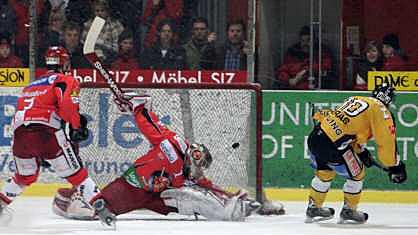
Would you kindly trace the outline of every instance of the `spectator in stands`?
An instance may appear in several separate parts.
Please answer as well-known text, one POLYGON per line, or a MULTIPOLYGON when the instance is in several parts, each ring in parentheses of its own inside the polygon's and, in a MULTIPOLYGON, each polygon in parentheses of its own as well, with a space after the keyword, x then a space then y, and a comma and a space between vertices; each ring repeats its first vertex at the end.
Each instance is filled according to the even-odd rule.
POLYGON ((65 21, 66 21, 64 9, 62 8, 56 8, 52 9, 49 16, 49 20, 46 33, 45 42, 47 46, 45 47, 47 48, 51 46, 58 46, 60 42, 63 38, 63 26, 65 21))
POLYGON ((386 71, 398 71, 407 70, 407 58, 404 54, 400 46, 398 35, 391 33, 386 35, 383 38, 383 43, 382 41, 383 46, 382 50, 384 58, 383 70, 386 71))
MULTIPOLYGON (((305 26, 300 29, 299 36, 300 41, 289 48, 286 53, 283 64, 279 68, 277 72, 279 86, 282 88, 297 89, 314 89, 316 86, 318 76, 319 78, 318 49, 314 48, 313 62, 314 78, 315 79, 313 85, 309 80, 309 68, 310 34, 310 26, 305 26)), ((332 68, 332 58, 330 52, 324 44, 322 47, 322 63, 321 67, 323 74, 329 73, 332 68)), ((315 38, 313 40, 315 43, 315 38)), ((318 43, 313 44, 317 45, 318 43)))
MULTIPOLYGON (((106 0, 94 0, 92 4, 94 16, 98 16, 106 20, 106 22, 99 36, 95 46, 95 51, 98 57, 102 59, 105 64, 109 64, 117 56, 118 50, 118 38, 120 34, 124 29, 123 25, 117 20, 110 16, 110 9, 108 4, 106 0)), ((87 33, 90 28, 93 19, 89 19, 84 25, 83 36, 83 40, 85 40, 87 33)))
POLYGON ((119 36, 119 51, 117 59, 111 64, 111 69, 113 70, 117 70, 121 71, 122 70, 126 71, 127 70, 138 69, 139 67, 139 62, 134 49, 134 36, 132 31, 128 30, 125 29, 119 36))
POLYGON ((227 26, 227 39, 225 43, 217 48, 216 51, 217 60, 216 63, 216 69, 229 70, 246 70, 247 66, 247 56, 250 52, 247 41, 245 41, 245 34, 246 30, 245 23, 241 20, 237 20, 230 22, 227 26))
POLYGON ((69 0, 65 10, 67 20, 78 23, 79 25, 83 25, 89 18, 92 14, 92 8, 91 10, 92 0, 69 0))
POLYGON ((120 20, 123 25, 125 29, 129 29, 133 33, 134 45, 134 49, 136 54, 140 54, 141 50, 142 41, 141 40, 141 32, 142 28, 138 26, 138 19, 141 19, 143 12, 143 2, 146 0, 123 0, 125 1, 117 0, 109 0, 109 4, 113 11, 113 14, 120 20))
POLYGON ((186 63, 186 53, 183 47, 179 46, 177 43, 175 34, 177 33, 177 28, 174 21, 167 19, 162 21, 161 21, 157 28, 158 31, 157 36, 158 40, 153 47, 145 48, 143 55, 143 60, 141 60, 141 67, 147 69, 171 69, 182 70, 187 68, 186 63))
POLYGON ((172 19, 178 24, 180 23, 183 12, 183 0, 147 0, 144 15, 142 21, 145 28, 145 41, 144 43, 145 47, 151 47, 157 39, 157 28, 160 22, 165 19, 172 19))
POLYGON ((362 56, 355 69, 356 73, 355 71, 354 77, 355 81, 354 90, 367 90, 368 72, 371 71, 377 71, 381 70, 383 64, 381 48, 376 41, 371 41, 367 43, 362 56))
POLYGON ((74 22, 68 21, 64 24, 63 29, 63 39, 60 45, 67 49, 68 53, 69 51, 70 57, 71 67, 75 69, 82 68, 91 68, 90 64, 84 56, 83 53, 83 45, 81 42, 81 28, 79 24, 74 22))
MULTIPOLYGON (((15 38, 15 49, 16 55, 22 59, 24 64, 27 65, 29 60, 29 14, 29 0, 9 0, 10 4, 12 5, 17 17, 17 32, 15 38)), ((38 27, 39 31, 43 31, 45 26, 48 25, 48 17, 50 10, 51 5, 50 5, 49 1, 36 1, 37 5, 38 23, 38 27)))
POLYGON ((10 35, 6 32, 5 32, 1 34, 0 35, 0 68, 19 68, 23 67, 23 65, 21 59, 13 54, 11 50, 11 39, 10 35))
POLYGON ((17 20, 15 11, 9 3, 8 0, 0 0, 0 33, 7 33, 13 37, 14 37, 17 31, 16 20, 17 20))
POLYGON ((202 17, 198 17, 193 20, 192 27, 192 39, 183 46, 186 52, 187 63, 187 67, 192 70, 211 69, 215 69, 216 57, 216 51, 214 43, 216 40, 216 33, 209 33, 208 25, 208 21, 202 17))

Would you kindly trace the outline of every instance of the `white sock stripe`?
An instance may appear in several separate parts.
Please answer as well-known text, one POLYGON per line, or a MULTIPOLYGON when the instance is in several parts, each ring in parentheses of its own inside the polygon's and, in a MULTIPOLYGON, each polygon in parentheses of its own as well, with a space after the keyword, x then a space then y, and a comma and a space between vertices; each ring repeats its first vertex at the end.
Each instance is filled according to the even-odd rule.
POLYGON ((331 181, 327 182, 322 181, 316 176, 312 179, 311 186, 311 187, 315 190, 319 192, 328 192, 329 189, 331 185, 331 181))
POLYGON ((362 190, 363 185, 363 181, 355 181, 347 179, 343 187, 343 191, 347 193, 354 194, 360 193, 362 190))

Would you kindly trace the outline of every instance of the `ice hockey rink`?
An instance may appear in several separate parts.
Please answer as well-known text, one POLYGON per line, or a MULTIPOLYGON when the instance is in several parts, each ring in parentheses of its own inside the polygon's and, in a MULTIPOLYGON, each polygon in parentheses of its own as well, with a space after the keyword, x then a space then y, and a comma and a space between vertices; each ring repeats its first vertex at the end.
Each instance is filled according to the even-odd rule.
MULTIPOLYGON (((273 234, 284 235, 313 234, 323 235, 327 234, 338 235, 370 235, 375 234, 384 235, 403 234, 418 234, 418 205, 414 204, 362 204, 360 208, 370 213, 369 223, 361 225, 345 224, 337 224, 337 219, 315 224, 304 224, 304 218, 305 202, 285 202, 288 215, 280 216, 251 216, 244 222, 212 222, 201 220, 195 221, 193 217, 183 217, 174 215, 162 216, 146 211, 135 212, 118 217, 116 231, 104 228, 99 221, 79 221, 64 219, 53 214, 51 210, 51 198, 24 197, 19 199, 13 204, 14 216, 13 221, 7 226, 0 226, 0 234, 19 235, 23 234, 54 235, 99 235, 113 234, 136 235, 141 234, 145 235, 162 234, 197 235, 211 234, 218 235, 244 234, 253 235, 266 235, 273 234)), ((335 207, 338 211, 340 204, 330 203, 329 205, 335 207)))

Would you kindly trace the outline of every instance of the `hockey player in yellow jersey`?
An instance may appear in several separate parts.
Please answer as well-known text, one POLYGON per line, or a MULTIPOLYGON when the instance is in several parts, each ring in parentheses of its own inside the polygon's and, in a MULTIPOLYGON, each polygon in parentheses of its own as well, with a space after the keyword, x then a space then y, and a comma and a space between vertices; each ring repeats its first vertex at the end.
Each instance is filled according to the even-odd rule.
POLYGON ((368 214, 357 210, 357 206, 359 202, 365 176, 365 168, 373 165, 374 160, 364 146, 372 137, 376 142, 378 159, 387 171, 390 179, 394 183, 403 183, 407 178, 405 166, 398 156, 396 145, 396 131, 394 119, 388 107, 395 95, 393 87, 384 84, 373 91, 372 97, 355 96, 347 98, 342 105, 332 110, 322 110, 314 114, 314 119, 318 121, 308 138, 308 147, 311 155, 312 165, 315 169, 315 175, 312 180, 308 206, 306 213, 306 223, 334 218, 334 208, 323 207, 326 195, 334 178, 337 174, 347 178, 343 187, 344 195, 344 204, 340 214, 340 224, 345 222, 364 223, 368 220, 368 214))

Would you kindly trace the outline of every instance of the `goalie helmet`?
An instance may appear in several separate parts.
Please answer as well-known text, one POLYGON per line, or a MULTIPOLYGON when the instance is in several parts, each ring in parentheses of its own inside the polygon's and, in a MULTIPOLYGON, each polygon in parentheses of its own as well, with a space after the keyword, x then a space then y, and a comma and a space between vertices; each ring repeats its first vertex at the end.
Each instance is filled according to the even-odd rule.
POLYGON ((208 149, 202 144, 196 143, 192 143, 189 147, 186 152, 186 159, 184 162, 183 172, 185 177, 189 180, 192 180, 199 179, 204 176, 204 170, 209 168, 213 160, 211 155, 208 149))
POLYGON ((373 97, 379 100, 387 106, 394 100, 395 96, 395 88, 385 83, 384 83, 380 86, 376 87, 374 91, 372 93, 372 97, 373 97))
POLYGON ((68 52, 64 47, 58 46, 52 46, 54 47, 49 47, 46 53, 45 58, 45 62, 47 66, 54 69, 55 70, 60 70, 63 72, 69 71, 70 69, 70 56, 68 52))
POLYGON ((187 153, 193 165, 200 168, 207 169, 209 168, 213 160, 208 148, 205 145, 197 143, 194 143, 189 146, 187 153))

